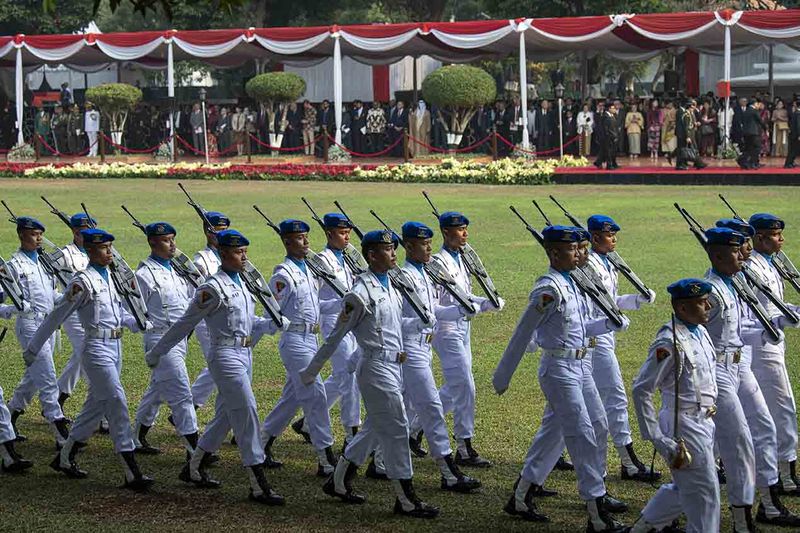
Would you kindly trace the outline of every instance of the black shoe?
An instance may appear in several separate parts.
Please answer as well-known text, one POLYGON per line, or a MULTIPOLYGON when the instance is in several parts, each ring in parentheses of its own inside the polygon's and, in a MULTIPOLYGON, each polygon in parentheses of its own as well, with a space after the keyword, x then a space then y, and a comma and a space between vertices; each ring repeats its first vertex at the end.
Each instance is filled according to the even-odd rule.
POLYGON ((637 471, 633 473, 629 473, 627 468, 625 466, 621 466, 621 480, 628 480, 651 483, 659 480, 662 476, 661 472, 652 470, 641 465, 637 471))
POLYGON ((302 437, 306 443, 310 444, 311 440, 310 433, 304 430, 303 427, 304 421, 304 417, 302 417, 290 425, 293 431, 302 437))
POLYGON ((57 400, 57 401, 59 405, 63 412, 64 405, 67 399, 69 399, 70 396, 71 395, 63 392, 60 392, 59 396, 57 400))
POLYGON ((19 473, 32 467, 33 465, 32 461, 26 459, 17 453, 14 446, 14 440, 13 440, 0 444, 0 446, 5 447, 7 454, 11 457, 12 462, 8 464, 0 460, 0 470, 9 473, 19 473))
POLYGON ((19 433, 16 423, 18 419, 24 412, 23 410, 15 410, 11 412, 11 424, 15 434, 15 442, 23 442, 27 441, 27 437, 19 433))
POLYGON ((533 497, 540 498, 553 497, 558 496, 558 492, 555 490, 549 489, 542 486, 536 485, 530 485, 533 488, 532 493, 533 497))
MULTIPOLYGON (((66 418, 63 418, 53 421, 53 425, 60 436, 62 440, 62 443, 66 441, 69 435, 69 422, 66 418)), ((56 450, 60 451, 62 444, 57 438, 56 443, 56 450)))
POLYGON ((404 509, 399 499, 396 499, 393 513, 417 518, 430 519, 436 518, 440 512, 438 507, 428 504, 420 500, 414 502, 414 508, 408 511, 404 509))
POLYGON ((627 533, 631 530, 629 527, 617 521, 610 517, 605 520, 605 528, 599 530, 594 528, 594 526, 591 520, 589 520, 587 525, 586 532, 589 533, 627 533))
POLYGON ((385 472, 383 473, 378 471, 374 461, 374 456, 369 465, 365 473, 365 477, 372 479, 379 480, 389 480, 385 472))
POLYGON ((617 514, 626 513, 628 510, 628 505, 625 503, 613 497, 606 493, 602 498, 602 505, 604 510, 609 513, 617 514))
POLYGON ((220 460, 220 456, 216 453, 211 453, 208 459, 207 467, 208 466, 212 466, 217 464, 220 460))
POLYGON ((71 460, 69 468, 62 467, 60 461, 60 453, 58 453, 50 464, 49 466, 53 469, 64 474, 69 478, 74 479, 83 479, 88 477, 88 472, 81 470, 75 462, 71 460))
POLYGON ((428 452, 422 445, 423 431, 419 431, 416 437, 409 437, 409 446, 411 451, 414 456, 420 458, 428 456, 428 452))
POLYGON ((200 479, 196 480, 191 477, 190 466, 187 461, 179 475, 179 480, 184 482, 193 484, 200 488, 204 488, 215 489, 221 487, 221 482, 210 477, 202 468, 202 462, 199 471, 200 475, 200 479))
POLYGON ((471 438, 465 438, 464 441, 467 451, 467 457, 463 457, 460 451, 456 451, 455 465, 478 468, 488 468, 492 466, 492 463, 480 456, 476 450, 472 447, 471 438))
POLYGON ((105 435, 108 435, 110 431, 108 421, 105 419, 101 420, 101 421, 97 430, 97 433, 105 435))
POLYGON ((143 424, 138 424, 138 433, 137 437, 140 445, 135 448, 136 453, 144 455, 155 455, 160 454, 160 449, 149 444, 146 437, 151 427, 143 424))
MULTIPOLYGON (((332 473, 322 488, 324 493, 328 495, 339 499, 348 504, 363 504, 366 500, 366 496, 362 494, 355 492, 352 487, 346 487, 346 491, 343 495, 335 490, 334 476, 332 473)), ((353 465, 351 462, 348 469, 353 465)))
POLYGON ((264 468, 270 469, 274 469, 282 467, 283 463, 277 460, 273 457, 272 450, 272 445, 277 437, 273 437, 275 436, 269 438, 264 448, 265 460, 263 464, 264 468))
POLYGON ((127 451, 125 452, 121 452, 120 455, 125 463, 127 470, 123 487, 138 492, 144 492, 148 490, 148 488, 154 484, 154 480, 150 477, 142 474, 135 460, 135 453, 132 451, 127 451), (128 473, 133 478, 129 479, 128 473))
POLYGON ((261 465, 251 466, 250 468, 256 478, 261 494, 255 495, 251 486, 249 497, 250 500, 263 504, 271 506, 281 506, 285 505, 285 498, 274 491, 266 479, 263 467, 261 465))
POLYGON ((530 503, 525 510, 517 510, 515 496, 513 493, 511 497, 503 509, 505 512, 513 516, 517 516, 526 521, 535 522, 548 522, 550 521, 549 517, 543 514, 539 513, 534 502, 530 502, 530 503))
POLYGON ((707 167, 708 165, 704 163, 699 163, 701 164, 695 164, 694 168, 696 169, 694 170, 701 170, 707 167))
POLYGON ((573 463, 569 460, 562 454, 559 458, 554 468, 555 470, 564 471, 574 471, 574 467, 573 463))
POLYGON ((763 504, 760 503, 758 509, 756 517, 756 521, 760 523, 768 524, 783 527, 787 527, 800 528, 800 517, 792 513, 782 505, 778 509, 781 513, 774 517, 768 517, 765 512, 763 504))
POLYGON ((684 165, 680 165, 675 167, 675 170, 683 171, 688 170, 688 166, 684 165))
POLYGON ((481 482, 478 480, 469 476, 463 475, 457 478, 455 484, 448 484, 447 480, 443 475, 441 478, 441 490, 450 491, 460 493, 470 493, 482 486, 481 482))

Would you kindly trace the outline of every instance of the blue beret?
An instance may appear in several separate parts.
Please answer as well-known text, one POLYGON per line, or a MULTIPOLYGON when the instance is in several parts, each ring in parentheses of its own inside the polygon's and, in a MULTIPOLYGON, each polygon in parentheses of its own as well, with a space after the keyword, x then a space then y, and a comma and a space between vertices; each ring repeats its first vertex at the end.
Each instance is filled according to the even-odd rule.
POLYGON ((21 216, 16 219, 17 230, 22 230, 26 229, 46 231, 44 225, 35 218, 25 216, 21 216))
POLYGON ((216 236, 217 242, 219 246, 232 247, 240 247, 249 245, 249 240, 242 234, 238 231, 233 229, 229 229, 218 232, 216 236))
POLYGON ((399 244, 399 239, 397 235, 385 229, 383 230, 374 230, 364 234, 362 241, 362 246, 365 246, 375 244, 392 244, 396 249, 399 244))
POLYGON ((170 235, 177 235, 177 232, 173 226, 168 223, 164 222, 157 222, 149 224, 145 227, 147 237, 170 235))
POLYGON ((323 224, 325 227, 330 229, 335 228, 352 228, 352 224, 347 217, 340 213, 328 213, 323 216, 323 224))
POLYGON ((419 222, 409 221, 402 225, 402 235, 403 239, 411 239, 415 238, 424 239, 431 238, 434 234, 433 230, 424 224, 419 222))
POLYGON ((591 241, 591 233, 587 230, 580 230, 581 235, 580 237, 580 241, 591 241))
POLYGON ((774 215, 767 213, 756 213, 751 216, 749 220, 750 225, 756 230, 784 229, 785 225, 784 221, 774 215))
POLYGON ((579 228, 571 226, 557 225, 552 225, 543 229, 542 234, 546 242, 564 242, 568 243, 579 242, 583 239, 582 232, 579 228))
POLYGON ((230 227, 230 220, 227 216, 220 212, 214 211, 210 211, 206 213, 206 217, 211 224, 216 227, 221 226, 230 227))
POLYGON ((745 240, 745 236, 738 232, 726 227, 714 227, 705 231, 705 235, 709 244, 714 245, 718 245, 741 246, 745 240))
POLYGON ((73 228, 87 227, 96 226, 97 222, 94 218, 90 218, 86 213, 80 212, 73 215, 70 219, 70 226, 73 228))
POLYGON ((722 227, 729 228, 742 234, 746 237, 752 237, 755 232, 754 228, 746 222, 738 219, 730 218, 725 219, 721 219, 716 222, 716 227, 722 227))
POLYGON ((110 233, 104 230, 97 228, 91 228, 80 231, 83 240, 84 246, 89 245, 101 244, 114 241, 114 236, 110 233))
POLYGON ((587 221, 587 227, 589 231, 614 231, 612 232, 620 231, 620 227, 611 217, 604 215, 597 214, 589 217, 587 221))
POLYGON ((280 235, 285 235, 293 233, 306 233, 310 231, 310 226, 305 222, 300 220, 292 219, 288 219, 283 221, 279 225, 280 235))
POLYGON ((469 226, 469 220, 464 214, 457 212, 450 211, 443 213, 439 216, 439 222, 440 228, 451 227, 469 226))
POLYGON ((712 290, 712 285, 704 280, 693 278, 686 278, 675 282, 668 286, 667 290, 673 299, 685 299, 701 297, 711 292, 712 290))

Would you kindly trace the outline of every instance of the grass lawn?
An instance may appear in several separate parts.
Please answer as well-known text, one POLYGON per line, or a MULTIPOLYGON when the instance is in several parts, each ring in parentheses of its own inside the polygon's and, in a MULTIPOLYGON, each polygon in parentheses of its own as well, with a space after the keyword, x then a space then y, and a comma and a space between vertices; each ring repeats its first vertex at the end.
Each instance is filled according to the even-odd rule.
MULTIPOLYGON (((323 494, 312 450, 289 430, 275 443, 276 456, 286 462, 283 469, 267 473, 276 488, 289 500, 285 509, 262 508, 247 501, 247 480, 235 448, 227 444, 221 449, 222 461, 212 474, 224 482, 219 491, 201 491, 177 481, 184 454, 163 410, 148 439, 163 449, 163 454, 140 459, 143 470, 158 480, 153 492, 141 496, 118 489, 123 474, 108 437, 96 436, 78 459, 91 476, 83 481, 70 480, 47 467, 54 454, 52 435, 40 416, 36 400, 19 422, 20 428, 30 439, 17 448, 37 465, 23 477, 0 476, 0 508, 3 531, 112 530, 117 532, 142 530, 209 531, 233 530, 382 531, 412 528, 427 531, 529 530, 533 527, 501 512, 543 411, 544 400, 536 379, 537 356, 524 359, 509 391, 500 398, 492 392, 491 374, 513 330, 535 279, 547 268, 544 254, 507 207, 512 202, 537 226, 542 225, 529 200, 540 199, 554 221, 565 221, 545 197, 555 193, 580 219, 597 212, 611 214, 622 227, 618 249, 645 282, 659 293, 656 304, 630 314, 632 327, 618 338, 618 353, 626 383, 631 383, 659 326, 670 318, 665 285, 681 277, 704 275, 705 257, 671 203, 678 201, 706 225, 729 213, 717 198, 718 188, 621 186, 501 187, 431 185, 426 187, 440 210, 460 209, 471 218, 470 240, 480 253, 508 307, 502 313, 477 317, 473 333, 474 374, 478 392, 476 448, 494 463, 493 469, 473 472, 485 484, 479 495, 455 495, 439 491, 439 472, 431 459, 414 459, 416 487, 424 499, 442 506, 442 517, 433 523, 399 519, 390 514, 393 498, 390 485, 358 478, 357 486, 370 496, 365 506, 342 506, 323 494)), ((363 230, 377 228, 368 211, 374 209, 397 228, 405 220, 434 221, 417 185, 192 181, 186 186, 207 209, 222 210, 251 241, 250 257, 267 277, 284 254, 277 238, 250 206, 255 202, 275 221, 288 217, 311 218, 299 198, 305 195, 320 214, 332 209, 337 198, 363 230)), ((41 194, 72 215, 83 200, 102 226, 117 235, 116 245, 133 267, 149 252, 144 238, 118 206, 124 203, 145 223, 163 219, 178 227, 178 246, 190 255, 204 244, 198 220, 173 181, 64 181, 2 180, 0 195, 19 214, 35 216, 48 225, 47 237, 61 245, 69 239, 68 229, 47 211, 41 194)), ((770 211, 785 217, 788 227, 786 249, 790 256, 800 257, 798 237, 800 189, 738 187, 723 191, 745 217, 756 211, 770 211)), ((541 509, 552 518, 551 524, 532 526, 541 531, 578 531, 586 527, 585 516, 572 473, 554 473, 548 482, 561 496, 541 501, 541 509)), ((262 418, 276 401, 285 380, 274 337, 266 339, 254 351, 254 386, 262 418)), ((126 334, 123 379, 132 416, 149 379, 139 335, 126 334)), ((628 502, 633 510, 623 517, 631 524, 654 490, 649 485, 619 481, 619 461, 610 445, 608 486, 611 493, 628 502)), ((17 342, 10 333, 0 348, 1 384, 9 401, 24 369, 17 342)), ((7 259, 18 246, 14 227, 8 222, 0 227, 0 255, 7 259)), ((796 385, 800 368, 795 355, 800 338, 795 331, 788 332, 789 371, 796 385)), ((187 363, 192 378, 205 366, 199 347, 193 338, 187 363)), ((649 464, 653 447, 641 441, 631 406, 632 423, 638 455, 649 464)), ((83 382, 65 410, 75 417, 86 389, 83 382)), ((65 334, 55 362, 59 372, 71 353, 65 334)), ((325 246, 321 231, 315 226, 310 236, 314 250, 325 246)), ((338 451, 343 437, 336 407, 332 415, 338 451)), ((730 528, 727 500, 723 490, 724 531, 730 528)), ((204 425, 213 414, 209 405, 198 413, 204 425)), ((790 508, 800 512, 800 502, 789 501, 790 508)), ((622 291, 633 291, 624 279, 622 291)), ((787 293, 790 300, 800 300, 797 294, 787 293)))

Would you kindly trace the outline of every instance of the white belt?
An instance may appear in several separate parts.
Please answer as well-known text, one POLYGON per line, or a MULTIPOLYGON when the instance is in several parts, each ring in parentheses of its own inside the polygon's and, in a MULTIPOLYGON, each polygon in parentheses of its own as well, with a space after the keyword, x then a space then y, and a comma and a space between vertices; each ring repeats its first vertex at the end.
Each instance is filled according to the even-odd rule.
POLYGON ((229 347, 250 347, 252 344, 252 337, 248 335, 248 336, 220 337, 210 339, 210 343, 212 346, 229 347))
POLYGON ((316 334, 320 332, 320 327, 318 323, 291 322, 289 326, 286 330, 287 332, 296 333, 306 334, 311 333, 316 334))
POLYGON ((716 350, 716 362, 722 364, 739 363, 741 358, 741 348, 727 348, 727 349, 716 350))
POLYGON ((582 348, 558 349, 542 349, 543 355, 559 358, 570 359, 582 359, 586 356, 587 352, 587 347, 580 347, 582 348))
POLYGON ((398 352, 386 350, 373 350, 369 351, 362 351, 362 358, 375 359, 401 364, 405 362, 407 358, 406 352, 398 352))
POLYGON ((431 345, 433 333, 420 333, 422 334, 404 335, 403 340, 404 344, 427 345, 431 345))
MULTIPOLYGON (((684 414, 695 416, 696 415, 705 418, 711 418, 716 414, 717 410, 716 405, 706 406, 700 406, 695 403, 687 403, 682 405, 679 411, 684 414)), ((674 412, 674 407, 671 402, 663 402, 663 408, 671 412, 674 412)))
POLYGON ((93 328, 86 330, 86 336, 90 338, 105 340, 114 340, 121 339, 123 335, 123 328, 93 328))

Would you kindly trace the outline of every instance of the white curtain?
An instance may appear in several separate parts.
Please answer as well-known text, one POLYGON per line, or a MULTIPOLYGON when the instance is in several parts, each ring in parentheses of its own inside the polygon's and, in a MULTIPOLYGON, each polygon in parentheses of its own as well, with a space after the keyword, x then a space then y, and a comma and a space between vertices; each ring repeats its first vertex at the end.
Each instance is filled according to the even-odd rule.
POLYGON ((24 45, 29 52, 36 57, 45 61, 52 62, 62 62, 80 51, 85 45, 85 41, 81 39, 70 45, 60 48, 48 49, 32 47, 26 43, 24 45))
POLYGON ((419 33, 416 28, 407 32, 395 36, 376 38, 367 38, 358 36, 342 31, 340 33, 341 37, 350 44, 358 48, 374 52, 380 52, 392 50, 403 45, 413 38, 419 33))
POLYGON ((266 49, 276 54, 287 55, 293 55, 305 52, 314 48, 330 37, 329 31, 326 31, 318 35, 305 39, 294 41, 283 41, 268 39, 255 34, 253 39, 266 49))
MULTIPOLYGON (((284 71, 297 74, 306 81, 306 94, 299 100, 308 99, 314 102, 319 102, 325 99, 332 100, 334 96, 334 81, 331 75, 333 67, 333 58, 326 58, 325 60, 314 65, 304 65, 300 63, 284 63, 284 71)), ((344 103, 358 99, 367 102, 371 101, 373 96, 372 77, 372 67, 358 62, 348 57, 342 57, 342 98, 344 103)))
POLYGON ((462 49, 481 48, 489 45, 511 34, 514 30, 514 20, 508 20, 509 24, 492 31, 480 34, 457 34, 447 33, 440 30, 434 29, 429 32, 446 45, 462 49))
POLYGON ((241 43, 245 42, 243 36, 238 36, 230 41, 214 45, 196 45, 180 39, 176 35, 173 39, 174 44, 178 46, 183 51, 195 57, 204 58, 211 58, 224 55, 232 50, 241 43))
MULTIPOLYGON (((406 57, 399 61, 390 65, 390 98, 396 91, 413 90, 413 76, 414 62, 412 57, 406 57)), ((420 87, 426 76, 441 66, 442 62, 428 56, 422 56, 417 59, 417 79, 420 87)))
POLYGON ((165 42, 161 36, 156 39, 146 44, 135 46, 118 46, 105 43, 98 38, 95 43, 99 50, 109 57, 116 60, 123 61, 131 61, 148 55, 154 51, 165 42))

